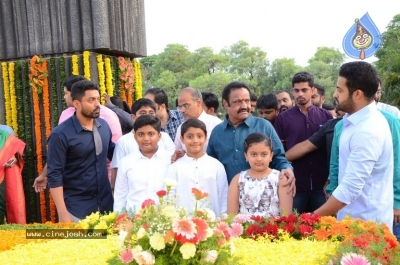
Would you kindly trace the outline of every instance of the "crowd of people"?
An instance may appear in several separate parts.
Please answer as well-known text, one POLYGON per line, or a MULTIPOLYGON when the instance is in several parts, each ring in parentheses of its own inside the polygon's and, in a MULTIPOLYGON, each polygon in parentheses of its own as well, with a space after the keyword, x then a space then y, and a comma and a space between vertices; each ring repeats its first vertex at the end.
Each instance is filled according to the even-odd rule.
POLYGON ((61 222, 76 222, 95 211, 137 211, 144 200, 151 199, 158 203, 156 192, 165 188, 164 179, 174 179, 177 184, 171 192, 177 197, 177 202, 191 213, 195 204, 191 189, 196 188, 209 194, 200 207, 209 207, 217 214, 241 214, 275 216, 286 215, 294 212, 337 216, 340 220, 346 215, 385 223, 400 239, 400 112, 396 107, 381 103, 381 82, 373 66, 365 62, 350 62, 342 65, 339 71, 333 105, 327 103, 324 87, 315 83, 311 73, 299 72, 292 77, 292 89, 256 96, 244 82, 234 81, 227 84, 222 93, 222 103, 213 92, 201 92, 191 87, 183 88, 177 99, 176 110, 169 109, 167 92, 161 88, 152 88, 146 91, 144 98, 135 101, 131 108, 117 98, 104 95, 106 104, 101 106, 98 86, 81 76, 71 76, 64 84, 65 100, 69 108, 62 113, 59 125, 54 128, 48 140, 47 166, 32 185, 37 193, 49 187, 61 222), (222 120, 217 116, 222 105, 226 113, 222 120))

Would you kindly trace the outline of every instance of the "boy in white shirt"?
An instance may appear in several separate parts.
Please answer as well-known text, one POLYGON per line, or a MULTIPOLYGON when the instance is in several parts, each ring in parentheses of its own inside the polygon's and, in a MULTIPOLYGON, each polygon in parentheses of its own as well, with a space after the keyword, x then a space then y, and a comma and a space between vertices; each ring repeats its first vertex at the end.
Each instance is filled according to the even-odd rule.
POLYGON ((195 199, 192 193, 192 188, 196 188, 209 194, 207 198, 200 201, 200 208, 208 207, 218 216, 227 211, 227 197, 228 185, 226 173, 222 164, 216 159, 209 156, 202 150, 207 138, 207 134, 206 125, 201 121, 197 119, 190 119, 181 124, 181 133, 180 138, 187 148, 187 153, 170 166, 168 170, 167 177, 177 180, 177 187, 171 192, 176 193, 178 205, 185 207, 189 213, 193 213, 196 204, 195 199))
POLYGON ((161 138, 161 122, 156 116, 148 115, 144 115, 137 118, 134 124, 134 128, 135 132, 134 137, 139 146, 140 152, 134 152, 122 158, 119 162, 117 176, 115 184, 114 201, 114 211, 120 212, 125 210, 135 212, 140 209, 143 202, 147 199, 151 199, 158 203, 158 197, 156 192, 165 188, 163 182, 169 165, 172 152, 168 152, 157 145, 161 138))
MULTIPOLYGON (((112 187, 114 187, 115 182, 115 178, 117 174, 118 164, 122 158, 129 154, 136 152, 139 152, 139 146, 134 137, 135 132, 133 129, 131 132, 124 135, 117 140, 115 147, 113 157, 111 164, 112 172, 112 187)), ((134 121, 139 117, 143 115, 151 115, 155 116, 156 110, 156 105, 150 99, 143 98, 134 102, 132 106, 132 118, 134 121)), ((161 138, 158 144, 159 147, 169 152, 175 152, 175 145, 167 133, 161 131, 161 138)))

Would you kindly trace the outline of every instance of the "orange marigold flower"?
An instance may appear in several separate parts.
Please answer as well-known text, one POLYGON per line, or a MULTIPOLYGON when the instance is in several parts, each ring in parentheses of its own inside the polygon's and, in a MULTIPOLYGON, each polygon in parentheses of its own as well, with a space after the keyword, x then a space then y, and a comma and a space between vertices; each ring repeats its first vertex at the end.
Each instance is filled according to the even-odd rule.
POLYGON ((196 200, 200 200, 207 197, 208 195, 208 193, 204 192, 204 193, 200 191, 200 190, 196 188, 192 188, 192 192, 196 199, 196 200))

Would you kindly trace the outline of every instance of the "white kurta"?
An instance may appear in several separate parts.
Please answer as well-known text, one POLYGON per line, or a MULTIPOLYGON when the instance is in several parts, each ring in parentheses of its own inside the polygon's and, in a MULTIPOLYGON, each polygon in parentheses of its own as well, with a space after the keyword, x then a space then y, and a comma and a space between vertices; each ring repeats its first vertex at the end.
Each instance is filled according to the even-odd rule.
POLYGON ((393 223, 393 151, 392 138, 389 126, 384 116, 378 111, 374 102, 351 115, 346 114, 343 119, 343 131, 341 135, 339 146, 339 185, 333 193, 334 197, 347 205, 338 212, 338 219, 341 220, 347 215, 365 220, 371 220, 386 223, 389 228, 392 229, 393 223))
POLYGON ((156 192, 165 189, 164 181, 170 162, 172 153, 159 148, 157 152, 150 159, 137 152, 130 154, 121 159, 118 168, 117 179, 116 177, 114 196, 114 211, 120 212, 125 209, 128 210, 136 211, 141 208, 142 203, 147 199, 151 199, 158 203, 158 197, 156 192))
MULTIPOLYGON (((218 117, 211 115, 208 114, 203 110, 198 119, 205 123, 207 132, 207 139, 205 143, 203 148, 204 152, 206 152, 208 144, 209 138, 214 127, 222 122, 218 117)), ((185 144, 181 141, 180 136, 181 138, 181 129, 182 123, 177 129, 175 140, 174 142, 176 147, 176 150, 183 150, 187 151, 185 144)))
POLYGON ((196 202, 192 192, 192 188, 196 188, 203 192, 207 192, 209 194, 207 198, 200 201, 198 207, 203 208, 210 208, 218 216, 227 211, 227 200, 228 186, 227 177, 223 165, 217 160, 205 154, 198 159, 190 158, 186 154, 171 165, 167 173, 167 177, 176 180, 178 184, 172 192, 170 193, 177 196, 177 201, 178 205, 185 207, 191 215, 193 212, 196 202))
MULTIPOLYGON (((111 168, 118 168, 118 164, 121 159, 127 155, 133 153, 140 153, 139 146, 134 137, 134 133, 130 132, 120 137, 115 146, 113 157, 111 164, 111 168)), ((175 146, 173 142, 167 133, 161 131, 161 138, 158 143, 158 147, 169 152, 175 152, 175 146)))

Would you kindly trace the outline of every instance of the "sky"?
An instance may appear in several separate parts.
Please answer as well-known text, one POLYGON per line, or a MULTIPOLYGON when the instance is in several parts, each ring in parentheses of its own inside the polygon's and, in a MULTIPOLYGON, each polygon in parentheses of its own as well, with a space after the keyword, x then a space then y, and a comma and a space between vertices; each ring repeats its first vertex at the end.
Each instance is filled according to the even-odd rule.
MULTIPOLYGON (((267 57, 270 62, 278 58, 294 58, 297 65, 306 66, 308 61, 315 53, 318 47, 325 46, 339 49, 343 54, 342 39, 353 24, 356 18, 361 18, 367 11, 381 33, 385 31, 387 26, 396 14, 400 14, 400 0, 305 0, 300 1, 292 0, 180 0, 145 0, 145 13, 147 52, 148 56, 161 53, 168 44, 183 44, 192 52, 201 47, 211 47, 215 53, 219 53, 221 49, 226 48, 241 40, 246 41, 250 47, 258 47, 267 53, 267 57)), ((377 59, 372 57, 365 60, 370 62, 377 59)))

